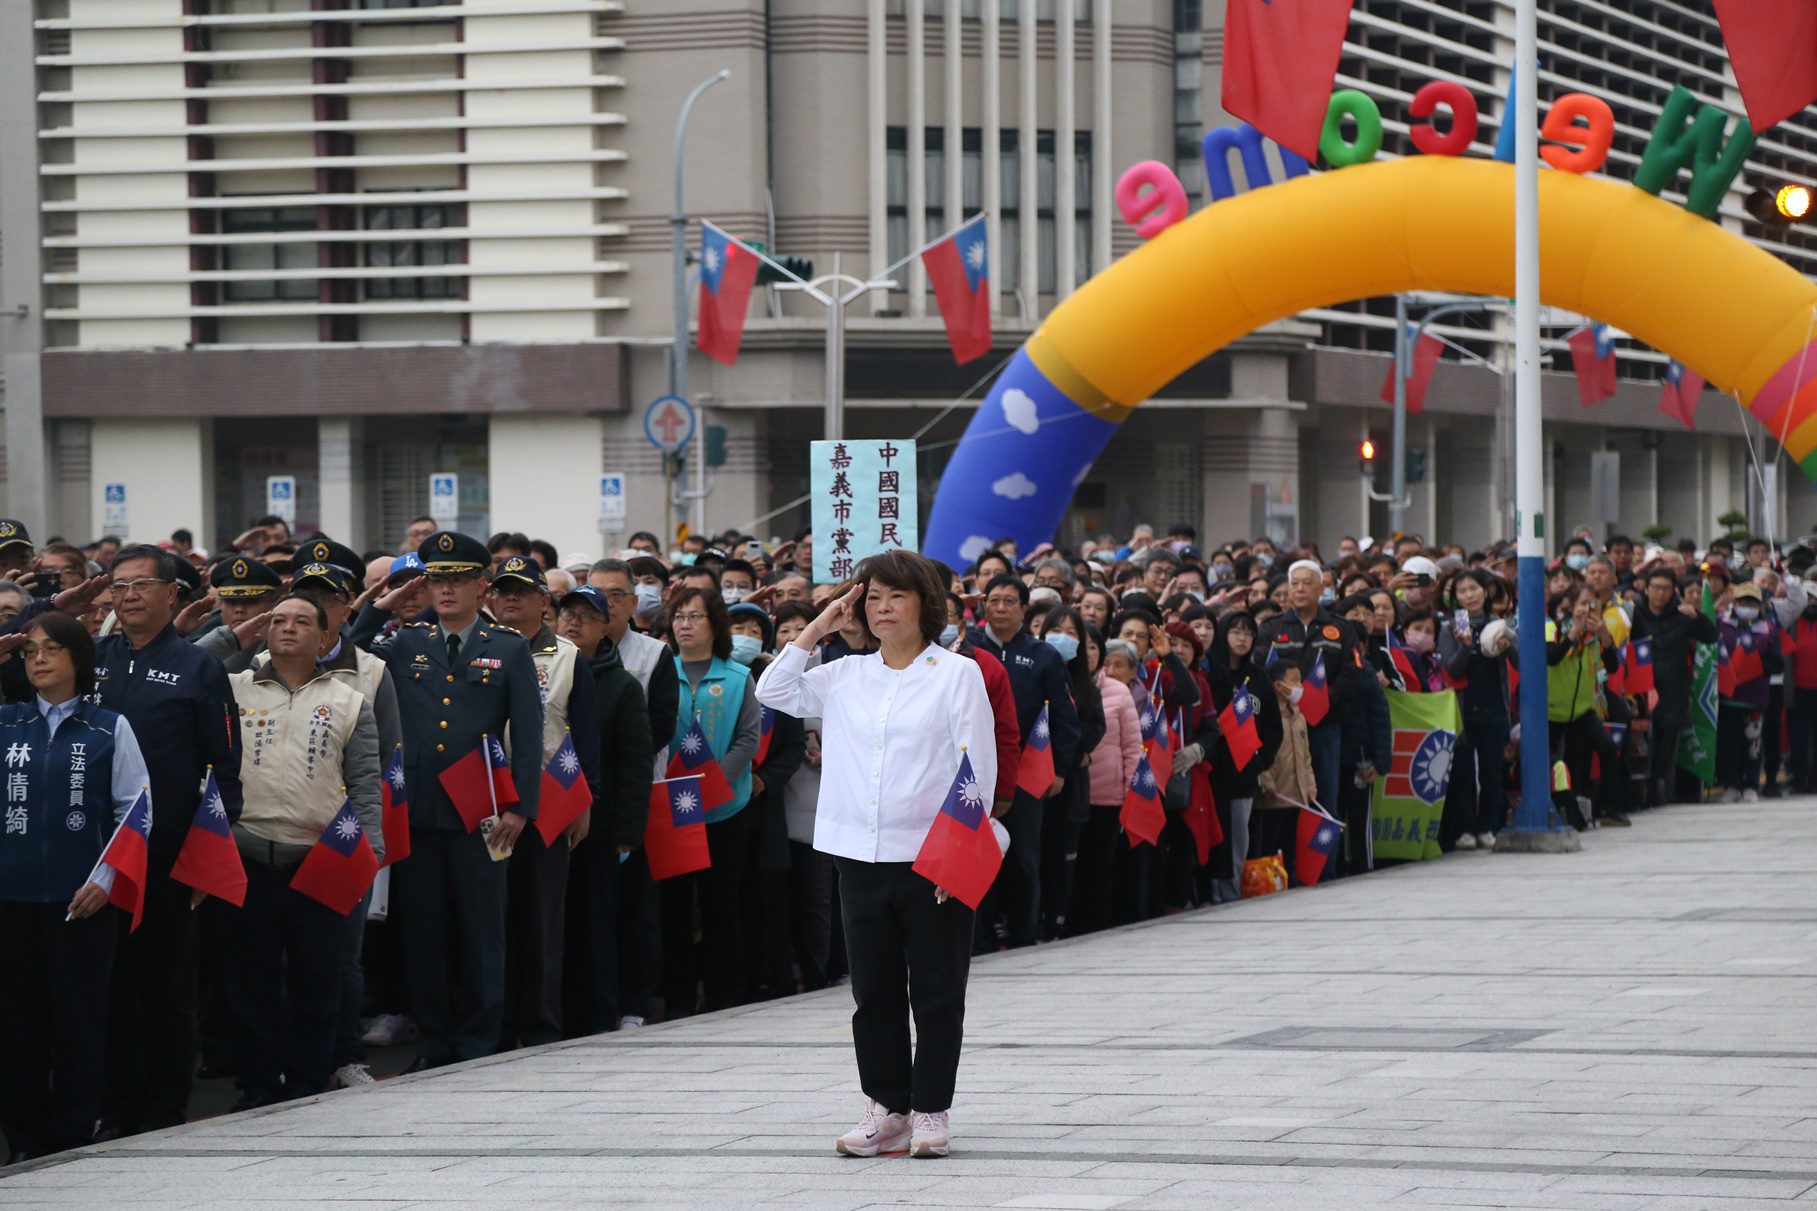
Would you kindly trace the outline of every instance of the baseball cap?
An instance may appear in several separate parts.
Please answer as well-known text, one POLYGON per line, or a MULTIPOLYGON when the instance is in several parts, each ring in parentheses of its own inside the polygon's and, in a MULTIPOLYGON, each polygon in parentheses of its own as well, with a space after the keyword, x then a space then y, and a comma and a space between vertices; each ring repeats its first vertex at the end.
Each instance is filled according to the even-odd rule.
POLYGON ((393 586, 408 578, 423 575, 425 571, 423 562, 415 552, 401 554, 393 560, 386 577, 386 585, 393 586))

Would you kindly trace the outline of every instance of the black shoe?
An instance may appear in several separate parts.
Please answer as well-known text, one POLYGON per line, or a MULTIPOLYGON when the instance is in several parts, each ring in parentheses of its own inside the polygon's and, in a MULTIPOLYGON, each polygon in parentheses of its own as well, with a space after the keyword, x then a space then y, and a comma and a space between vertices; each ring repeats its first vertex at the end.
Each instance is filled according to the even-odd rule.
POLYGON ((33 1159, 33 1154, 25 1150, 18 1150, 7 1156, 4 1165, 8 1166, 20 1164, 33 1159))
POLYGON ((99 1123, 93 1141, 99 1143, 109 1142, 139 1134, 143 1129, 136 1124, 120 1122, 103 1118, 99 1123))
POLYGON ((1770 783, 1765 786, 1761 792, 1762 798, 1769 799, 1778 799, 1784 797, 1785 791, 1778 783, 1770 783))
POLYGON ((1627 815, 1619 812, 1613 812, 1605 814, 1601 814, 1596 817, 1598 823, 1603 826, 1624 827, 1630 827, 1632 822, 1627 815))
POLYGON ((443 1066, 450 1061, 430 1057, 426 1055, 419 1055, 398 1075, 406 1075, 429 1071, 443 1066))

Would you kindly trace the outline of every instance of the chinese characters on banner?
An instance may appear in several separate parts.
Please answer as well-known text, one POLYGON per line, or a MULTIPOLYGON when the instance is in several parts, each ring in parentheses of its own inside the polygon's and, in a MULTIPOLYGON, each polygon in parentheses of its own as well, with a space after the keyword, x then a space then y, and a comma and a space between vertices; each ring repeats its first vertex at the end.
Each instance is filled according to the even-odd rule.
POLYGON ((848 440, 811 442, 811 519, 813 531, 813 579, 817 584, 847 580, 863 558, 889 550, 919 550, 916 444, 913 440, 848 440))

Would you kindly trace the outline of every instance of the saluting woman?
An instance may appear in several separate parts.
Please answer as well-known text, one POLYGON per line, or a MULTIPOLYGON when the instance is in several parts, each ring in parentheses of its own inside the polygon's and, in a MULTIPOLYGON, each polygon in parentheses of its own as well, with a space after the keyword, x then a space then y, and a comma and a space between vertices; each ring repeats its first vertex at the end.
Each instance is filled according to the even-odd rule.
POLYGON ((910 552, 888 552, 861 563, 855 586, 833 602, 771 664, 756 689, 759 701, 789 715, 822 718, 822 777, 816 812, 814 847, 835 857, 854 999, 853 1032, 861 1086, 870 1100, 859 1124, 835 1142, 838 1153, 860 1157, 908 1149, 915 1157, 947 1156, 973 932, 973 912, 911 869, 964 757, 981 789, 996 783, 994 718, 977 663, 938 646, 946 622, 947 579, 930 560, 910 552), (814 646, 855 617, 880 650, 809 668, 814 646), (919 1045, 911 1052, 910 1013, 919 1045))

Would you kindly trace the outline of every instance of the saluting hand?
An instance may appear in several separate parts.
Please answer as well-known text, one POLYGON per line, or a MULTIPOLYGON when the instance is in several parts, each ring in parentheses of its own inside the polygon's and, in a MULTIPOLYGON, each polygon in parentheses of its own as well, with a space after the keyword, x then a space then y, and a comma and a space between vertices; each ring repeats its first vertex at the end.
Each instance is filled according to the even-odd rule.
POLYGON ((0 635, 0 664, 11 658, 11 653, 25 642, 26 634, 22 631, 0 635))
POLYGON ((866 590, 865 582, 855 584, 843 594, 829 602, 818 617, 806 627, 796 641, 796 645, 810 651, 826 635, 842 628, 856 617, 857 604, 866 590))
POLYGON ((216 607, 215 594, 210 593, 186 605, 175 617, 172 624, 175 630, 181 635, 190 635, 199 627, 210 611, 216 607))
POLYGON ((235 625, 232 629, 239 647, 244 650, 264 641, 273 616, 269 611, 235 625))
POLYGON ((110 581, 108 575, 102 574, 88 579, 78 586, 58 593, 52 600, 54 607, 60 611, 75 615, 86 613, 108 588, 110 581))
POLYGON ((389 613, 397 613, 410 599, 417 589, 417 581, 420 577, 412 577, 377 597, 372 603, 377 609, 389 613))

